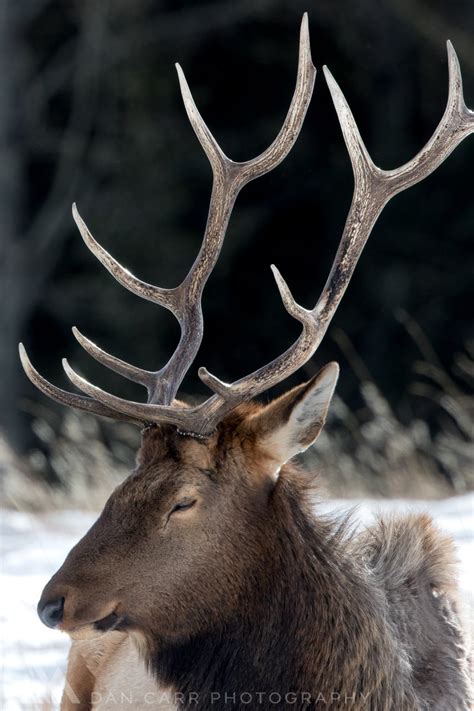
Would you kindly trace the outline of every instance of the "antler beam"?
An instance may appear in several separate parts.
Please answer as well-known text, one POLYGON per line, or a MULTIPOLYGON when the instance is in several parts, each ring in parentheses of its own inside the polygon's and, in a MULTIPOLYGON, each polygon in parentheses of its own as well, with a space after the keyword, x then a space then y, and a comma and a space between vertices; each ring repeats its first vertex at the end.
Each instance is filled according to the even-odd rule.
POLYGON ((328 68, 324 66, 324 72, 336 110, 352 165, 354 177, 354 195, 339 247, 327 281, 319 300, 311 311, 304 309, 296 303, 288 287, 277 269, 271 266, 286 310, 303 325, 303 331, 297 341, 282 355, 250 375, 230 385, 224 383, 203 369, 199 371, 200 378, 223 400, 223 408, 240 399, 250 399, 292 374, 311 358, 321 341, 347 287, 361 253, 376 221, 383 208, 395 195, 427 177, 444 161, 466 136, 474 132, 474 113, 466 107, 463 96, 461 71, 452 43, 448 41, 449 94, 445 112, 434 134, 421 151, 410 161, 397 169, 386 171, 375 166, 363 142, 351 111, 339 87, 328 68))
MULTIPOLYGON (((104 365, 147 388, 148 392, 148 405, 158 403, 166 407, 171 404, 186 373, 195 358, 203 337, 203 318, 201 300, 204 287, 220 253, 230 216, 238 193, 248 183, 275 168, 288 154, 299 135, 312 94, 316 72, 311 57, 307 13, 301 23, 298 67, 295 91, 284 123, 275 140, 262 154, 251 160, 243 162, 234 162, 225 155, 199 113, 181 67, 176 64, 183 101, 189 120, 210 162, 213 173, 213 183, 208 216, 202 246, 196 259, 184 281, 177 288, 165 289, 141 281, 121 265, 95 240, 73 204, 73 216, 86 245, 119 283, 136 295, 165 307, 175 315, 181 327, 181 336, 178 346, 167 364, 156 372, 141 370, 105 352, 80 333, 77 329, 73 329, 75 337, 88 353, 104 365)), ((93 400, 72 395, 67 403, 67 393, 42 379, 28 360, 27 375, 46 394, 62 403, 94 411, 93 400)), ((101 401, 96 414, 105 414, 101 401)), ((111 404, 114 396, 109 396, 111 404)))

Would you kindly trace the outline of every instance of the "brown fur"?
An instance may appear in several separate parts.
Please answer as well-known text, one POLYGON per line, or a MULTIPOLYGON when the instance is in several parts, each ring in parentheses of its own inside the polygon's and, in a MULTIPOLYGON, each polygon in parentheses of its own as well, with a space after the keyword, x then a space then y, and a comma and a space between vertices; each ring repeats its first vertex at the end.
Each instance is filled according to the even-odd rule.
MULTIPOLYGON (((456 589, 452 545, 424 515, 381 520, 358 537, 350 534, 350 527, 313 513, 310 498, 312 480, 291 465, 283 465, 276 479, 272 452, 268 450, 268 432, 279 431, 310 390, 304 385, 265 408, 254 404, 236 409, 205 443, 180 436, 171 425, 146 429, 136 470, 111 496, 96 524, 73 550, 43 592, 43 600, 66 597, 63 629, 73 633, 92 624, 100 630, 112 627, 140 638, 140 650, 157 683, 180 693, 186 701, 180 708, 222 709, 326 708, 382 711, 461 710, 469 708, 465 653, 456 613, 456 589), (198 499, 191 509, 170 513, 182 499, 198 499)), ((317 412, 310 423, 301 415, 294 420, 304 429, 284 434, 288 442, 305 441, 323 426, 317 412)))

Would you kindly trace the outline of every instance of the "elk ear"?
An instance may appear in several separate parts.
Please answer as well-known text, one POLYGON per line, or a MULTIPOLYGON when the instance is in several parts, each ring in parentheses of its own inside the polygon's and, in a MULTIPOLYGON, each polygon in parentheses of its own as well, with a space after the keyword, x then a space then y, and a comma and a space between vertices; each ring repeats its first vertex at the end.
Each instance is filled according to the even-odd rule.
POLYGON ((258 444, 268 458, 273 476, 278 477, 281 466, 297 454, 305 450, 314 443, 323 428, 339 374, 339 365, 332 361, 322 369, 307 383, 297 386, 265 407, 252 417, 249 423, 257 437, 258 444))

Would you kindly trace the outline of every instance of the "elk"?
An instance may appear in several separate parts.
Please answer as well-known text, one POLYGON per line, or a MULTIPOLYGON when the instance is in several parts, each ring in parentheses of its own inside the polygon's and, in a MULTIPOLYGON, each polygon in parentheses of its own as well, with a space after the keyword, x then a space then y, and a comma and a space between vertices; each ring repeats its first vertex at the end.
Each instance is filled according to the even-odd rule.
MULTIPOLYGON (((105 352, 74 328, 74 335, 87 352, 105 366, 148 389, 147 403, 128 401, 89 383, 64 360, 65 373, 82 394, 67 392, 46 381, 35 369, 20 344, 21 359, 28 378, 45 394, 60 403, 106 417, 130 421, 143 429, 136 469, 113 492, 96 522, 45 587, 37 608, 42 621, 79 639, 92 632, 97 655, 113 661, 117 648, 130 673, 142 658, 143 685, 174 693, 173 708, 344 708, 398 711, 468 709, 469 697, 466 657, 458 613, 455 559, 452 542, 435 528, 428 516, 409 514, 380 520, 356 535, 346 525, 314 512, 311 502, 312 481, 291 460, 314 443, 323 427, 338 376, 338 364, 329 362, 316 376, 265 405, 254 399, 302 367, 315 353, 343 296, 363 248, 382 209, 393 196, 430 175, 474 128, 474 114, 464 103, 460 69, 454 49, 448 41, 449 91, 446 110, 431 139, 413 159, 395 170, 382 170, 373 163, 342 92, 326 66, 324 71, 354 172, 354 194, 334 263, 317 304, 309 310, 297 304, 278 269, 271 267, 286 311, 302 325, 301 335, 281 356, 230 384, 200 367, 199 376, 213 394, 204 402, 192 407, 177 399, 178 389, 196 355, 203 336, 202 291, 219 255, 235 199, 244 185, 270 171, 284 159, 296 141, 311 98, 316 72, 311 60, 307 15, 302 20, 296 87, 286 119, 276 139, 260 156, 245 162, 233 162, 222 151, 198 111, 181 68, 176 66, 188 118, 211 164, 214 178, 202 247, 186 278, 177 288, 165 289, 142 281, 125 269, 95 240, 73 205, 73 216, 86 245, 119 283, 135 294, 171 310, 181 326, 181 339, 169 362, 157 371, 143 370, 105 352)), ((82 669, 73 648, 67 682, 82 679, 75 691, 84 710, 93 707, 94 672, 82 669)))

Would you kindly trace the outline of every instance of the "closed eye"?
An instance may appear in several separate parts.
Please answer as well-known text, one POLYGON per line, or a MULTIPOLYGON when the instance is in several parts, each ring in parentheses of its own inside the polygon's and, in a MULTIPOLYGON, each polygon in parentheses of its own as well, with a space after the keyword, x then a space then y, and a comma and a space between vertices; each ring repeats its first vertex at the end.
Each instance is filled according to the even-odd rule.
POLYGON ((197 500, 187 500, 179 502, 178 502, 173 508, 170 513, 170 515, 176 512, 181 512, 187 510, 191 508, 195 505, 196 501, 197 500))

